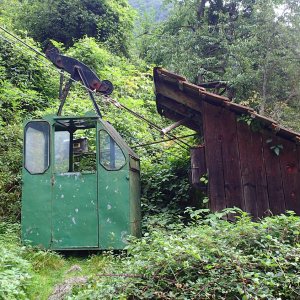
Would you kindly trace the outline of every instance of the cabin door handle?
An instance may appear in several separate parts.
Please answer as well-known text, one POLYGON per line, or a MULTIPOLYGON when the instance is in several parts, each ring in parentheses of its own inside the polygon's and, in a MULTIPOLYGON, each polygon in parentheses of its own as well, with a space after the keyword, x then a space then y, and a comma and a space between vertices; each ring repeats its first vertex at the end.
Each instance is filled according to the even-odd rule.
POLYGON ((54 186, 55 182, 54 174, 51 178, 51 185, 54 186))

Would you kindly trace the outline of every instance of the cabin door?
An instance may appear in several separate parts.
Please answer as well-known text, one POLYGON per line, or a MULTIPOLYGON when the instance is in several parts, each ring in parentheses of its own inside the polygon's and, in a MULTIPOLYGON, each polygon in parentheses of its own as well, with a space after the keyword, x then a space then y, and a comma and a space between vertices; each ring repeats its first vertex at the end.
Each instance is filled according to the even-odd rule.
POLYGON ((129 207, 130 203, 129 196, 129 181, 128 162, 126 159, 126 150, 121 142, 121 138, 115 130, 107 123, 107 128, 100 124, 98 126, 99 153, 98 168, 99 168, 98 177, 99 209, 99 247, 102 249, 108 249, 110 248, 121 249, 125 247, 127 242, 127 236, 130 232, 130 224, 129 207))
POLYGON ((49 248, 51 241, 51 196, 52 194, 50 180, 51 176, 50 155, 50 124, 45 121, 42 120, 38 121, 31 121, 26 124, 24 132, 24 156, 23 175, 22 179, 23 183, 22 192, 22 238, 23 242, 41 246, 45 248, 49 248))
POLYGON ((93 248, 98 248, 98 212, 97 189, 96 144, 96 128, 65 128, 57 127, 54 131, 54 141, 53 145, 54 157, 54 164, 52 180, 53 191, 52 228, 52 249, 93 248))

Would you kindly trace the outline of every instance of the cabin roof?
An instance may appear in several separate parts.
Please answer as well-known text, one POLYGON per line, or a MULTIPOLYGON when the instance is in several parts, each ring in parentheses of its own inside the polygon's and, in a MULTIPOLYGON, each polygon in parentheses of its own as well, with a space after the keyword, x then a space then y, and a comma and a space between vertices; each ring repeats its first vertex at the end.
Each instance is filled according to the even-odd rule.
POLYGON ((129 152, 127 153, 139 161, 139 157, 129 146, 118 132, 110 123, 98 117, 96 114, 89 112, 82 116, 66 116, 48 115, 43 118, 49 120, 54 120, 56 124, 59 128, 59 130, 64 130, 69 127, 75 129, 84 129, 91 128, 95 127, 95 122, 101 122, 105 128, 116 142, 120 146, 124 148, 129 152))
POLYGON ((203 102, 207 102, 216 106, 222 107, 239 115, 246 115, 250 116, 254 119, 258 120, 263 127, 275 133, 280 136, 296 142, 300 144, 300 134, 284 127, 274 120, 261 115, 251 108, 232 102, 229 98, 209 92, 204 88, 188 82, 185 78, 157 66, 154 70, 154 78, 157 110, 163 116, 174 121, 185 120, 184 125, 185 126, 198 132, 202 132, 202 112, 203 102))

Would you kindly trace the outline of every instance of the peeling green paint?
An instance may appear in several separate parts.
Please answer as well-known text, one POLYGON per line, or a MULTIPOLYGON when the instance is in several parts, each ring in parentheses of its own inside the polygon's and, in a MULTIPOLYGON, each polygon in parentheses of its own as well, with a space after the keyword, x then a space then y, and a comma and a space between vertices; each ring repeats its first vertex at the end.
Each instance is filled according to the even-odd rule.
POLYGON ((93 116, 80 118, 76 117, 67 117, 47 116, 43 121, 48 121, 50 129, 50 161, 49 168, 42 174, 31 174, 23 167, 22 218, 22 241, 26 244, 36 245, 48 249, 60 250, 67 249, 123 249, 127 242, 127 235, 140 236, 140 190, 139 171, 136 166, 138 161, 136 154, 131 150, 110 124, 93 116), (97 166, 95 172, 76 172, 54 173, 54 136, 57 123, 67 126, 85 124, 90 127, 95 123, 96 137, 96 154, 97 166), (100 130, 105 130, 113 139, 125 156, 126 162, 119 170, 108 170, 100 164, 99 134, 100 130), (130 163, 134 158, 135 169, 130 167, 130 163))

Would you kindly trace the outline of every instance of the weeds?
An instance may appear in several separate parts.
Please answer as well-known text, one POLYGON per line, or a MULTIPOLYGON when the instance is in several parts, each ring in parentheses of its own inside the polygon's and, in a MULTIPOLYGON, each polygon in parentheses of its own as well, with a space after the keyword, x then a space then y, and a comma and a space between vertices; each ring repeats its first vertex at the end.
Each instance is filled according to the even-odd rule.
POLYGON ((247 214, 237 209, 230 209, 213 214, 206 210, 196 210, 189 209, 185 212, 191 214, 191 224, 185 225, 181 222, 173 224, 164 218, 163 214, 151 221, 152 230, 144 235, 142 239, 132 239, 126 252, 116 253, 108 252, 86 257, 64 257, 55 253, 21 246, 18 237, 19 226, 5 223, 0 223, 0 299, 48 299, 56 287, 66 282, 75 282, 79 278, 85 279, 69 289, 66 299, 244 299, 300 299, 300 293, 300 229, 300 218, 290 211, 285 215, 268 217, 258 222, 253 222, 247 214), (229 213, 235 213, 236 223, 224 221, 224 216, 229 213))

